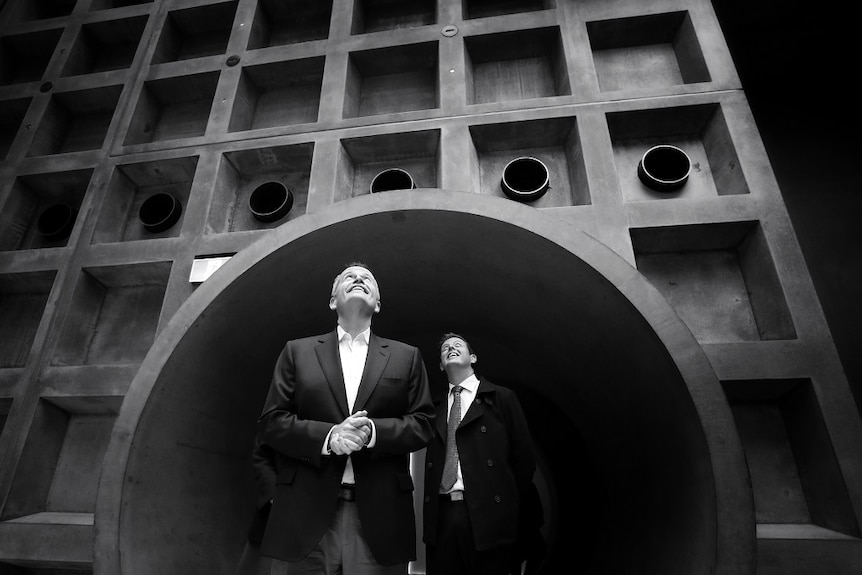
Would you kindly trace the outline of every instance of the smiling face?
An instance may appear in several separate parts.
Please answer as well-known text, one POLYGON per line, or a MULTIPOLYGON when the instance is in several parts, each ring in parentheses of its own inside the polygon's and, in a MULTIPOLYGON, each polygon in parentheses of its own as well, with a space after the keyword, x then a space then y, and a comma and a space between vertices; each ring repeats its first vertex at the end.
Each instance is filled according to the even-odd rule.
POLYGON ((441 370, 456 368, 457 369, 470 369, 472 365, 477 361, 477 356, 471 352, 468 344, 462 337, 454 336, 444 340, 440 348, 440 366, 441 370))
POLYGON ((329 309, 345 311, 349 308, 355 306, 359 309, 373 313, 380 312, 380 294, 378 284, 372 273, 365 267, 354 265, 348 267, 335 278, 332 289, 329 309))

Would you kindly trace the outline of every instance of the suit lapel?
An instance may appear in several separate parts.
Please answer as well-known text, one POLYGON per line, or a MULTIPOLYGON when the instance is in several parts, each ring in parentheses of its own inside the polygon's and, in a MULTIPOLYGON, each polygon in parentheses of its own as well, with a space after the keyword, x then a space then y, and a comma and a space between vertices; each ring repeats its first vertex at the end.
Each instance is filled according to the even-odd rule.
POLYGON ((354 406, 354 412, 365 408, 365 404, 376 386, 388 362, 390 354, 387 343, 383 342, 372 331, 370 338, 368 352, 362 377, 354 406))
POLYGON ((320 342, 315 348, 316 353, 320 364, 329 385, 344 418, 349 415, 343 374, 338 351, 338 344, 336 332, 334 331, 320 337, 320 342))
POLYGON ((437 404, 436 409, 435 425, 436 425, 438 436, 442 439, 445 445, 447 434, 448 406, 448 391, 437 404))

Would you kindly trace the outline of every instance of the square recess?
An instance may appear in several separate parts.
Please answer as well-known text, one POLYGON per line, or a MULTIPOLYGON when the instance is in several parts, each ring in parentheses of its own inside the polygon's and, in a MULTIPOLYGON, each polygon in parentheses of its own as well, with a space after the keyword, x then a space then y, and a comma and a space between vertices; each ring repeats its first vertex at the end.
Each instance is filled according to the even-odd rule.
POLYGON ((467 104, 476 104, 515 101, 556 96, 571 95, 571 90, 566 61, 558 26, 465 37, 467 104))
POLYGON ((765 340, 796 339, 796 333, 765 236, 757 220, 737 222, 630 229, 637 267, 665 297, 701 343, 724 343, 765 340))
POLYGON ((437 19, 437 0, 355 0, 354 7, 351 34, 361 34, 394 29, 411 28, 435 24, 437 19))
POLYGON ((95 11, 126 7, 136 5, 151 3, 154 1, 152 0, 92 0, 90 7, 90 11, 95 11))
POLYGON ((62 76, 72 76, 128 68, 133 60, 147 21, 146 15, 126 19, 84 24, 70 51, 69 56, 62 72, 62 76))
POLYGON ((25 367, 35 335, 43 314, 56 275, 55 271, 35 272, 5 273, 0 275, 0 315, 3 319, 0 323, 0 368, 25 367))
POLYGON ((343 117, 349 118, 438 108, 439 104, 438 67, 438 45, 436 41, 416 44, 404 45, 352 52, 349 57, 343 117))
POLYGON ((303 215, 306 210, 312 158, 314 145, 310 143, 224 152, 219 168, 215 191, 208 219, 208 233, 219 233, 272 228, 303 215), (262 221, 252 213, 252 198, 254 194, 254 207, 273 206, 273 210, 257 209, 259 215, 274 212, 271 221, 262 221), (280 217, 276 218, 283 200, 289 202, 288 197, 292 198, 291 207, 280 217))
POLYGON ((63 30, 58 29, 7 35, 0 38, 0 85, 20 83, 37 81, 41 79, 53 54, 63 30))
POLYGON ((244 67, 241 75, 229 126, 229 132, 259 129, 316 122, 318 118, 324 64, 325 58, 321 57, 284 61, 244 67))
POLYGON ((119 406, 119 401, 101 402, 75 401, 75 398, 61 399, 40 398, 32 424, 26 440, 2 519, 6 520, 45 512, 64 513, 94 513, 101 469, 119 406))
POLYGON ((118 165, 115 169, 108 186, 107 192, 101 204, 101 209, 93 237, 93 243, 114 242, 175 237, 179 236, 183 220, 183 209, 173 225, 162 231, 153 232, 145 228, 139 216, 142 204, 154 194, 169 194, 178 202, 182 209, 187 205, 197 165, 198 157, 194 156, 118 165))
POLYGON ((406 172, 416 188, 428 187, 433 188, 439 187, 439 148, 440 134, 438 129, 421 131, 369 136, 345 139, 341 141, 342 145, 338 160, 336 194, 335 201, 371 193, 371 184, 377 175, 389 170, 396 169, 406 172))
POLYGON ((685 11, 599 21, 587 22, 587 28, 600 89, 604 92, 629 89, 653 88, 710 81, 710 76, 689 14, 685 11))
POLYGON ((80 273, 51 364, 55 366, 110 365, 138 364, 142 361, 154 340, 172 263, 163 261, 159 262, 85 268, 80 273))
POLYGON ((541 197, 528 203, 535 208, 591 204, 591 200, 577 123, 574 117, 557 118, 470 126, 473 147, 471 151, 478 168, 478 185, 474 185, 481 193, 501 197, 507 197, 503 191, 502 184, 504 169, 512 160, 523 157, 536 158, 546 166, 549 179, 549 188, 541 197))
POLYGON ((116 85, 70 92, 60 92, 53 94, 35 134, 27 156, 39 156, 98 149, 102 147, 122 90, 123 85, 116 85))
POLYGON ((224 54, 230 37, 237 6, 236 0, 232 1, 206 5, 170 11, 167 16, 153 56, 152 63, 157 64, 215 55, 224 54))
POLYGON ((13 100, 6 100, 0 101, 0 161, 4 160, 8 154, 33 98, 26 97, 13 100))
POLYGON ((326 39, 329 33, 332 5, 332 0, 259 0, 257 6, 249 37, 248 50, 326 39))
POLYGON ((480 18, 531 11, 536 11, 555 8, 555 0, 463 0, 463 17, 467 19, 480 18))
POLYGON ((722 382, 742 441, 750 474, 755 506, 757 524, 810 524, 856 537, 860 534, 834 449, 811 381, 807 379, 782 379, 778 380, 735 380, 722 382))
POLYGON ((16 179, 6 202, 0 211, 0 251, 31 249, 66 246, 77 219, 77 215, 90 181, 92 169, 19 175, 16 179))
POLYGON ((32 21, 69 16, 72 12, 76 4, 77 0, 20 0, 15 10, 12 15, 12 20, 16 22, 32 21))
POLYGON ((617 112, 606 115, 622 194, 626 201, 660 200, 677 198, 696 199, 750 193, 721 106, 716 103, 703 105, 617 112), (682 188, 671 192, 657 191, 644 184, 637 175, 638 165, 645 153, 655 145, 672 145, 683 151, 689 157, 691 168, 688 179, 682 188))
POLYGON ((218 70, 187 76, 173 77, 147 81, 143 87, 125 139, 125 145, 129 145, 202 136, 205 133, 219 76, 218 70))

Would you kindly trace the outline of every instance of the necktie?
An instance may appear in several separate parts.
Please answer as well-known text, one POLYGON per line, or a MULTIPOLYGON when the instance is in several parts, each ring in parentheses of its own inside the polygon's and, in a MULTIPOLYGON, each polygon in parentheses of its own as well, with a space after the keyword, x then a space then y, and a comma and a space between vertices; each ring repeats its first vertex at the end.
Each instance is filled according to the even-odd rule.
POLYGON ((452 406, 449 413, 447 430, 446 451, 446 455, 441 484, 445 493, 450 490, 454 484, 457 478, 458 456, 455 436, 456 430, 460 423, 461 413, 461 403, 460 394, 463 389, 461 386, 454 386, 452 392, 454 395, 452 406))

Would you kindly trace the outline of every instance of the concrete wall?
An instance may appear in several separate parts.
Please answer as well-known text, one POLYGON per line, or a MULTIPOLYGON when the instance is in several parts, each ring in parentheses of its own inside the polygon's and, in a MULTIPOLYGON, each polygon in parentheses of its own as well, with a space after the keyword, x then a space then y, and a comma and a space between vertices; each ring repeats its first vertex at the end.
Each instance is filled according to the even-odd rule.
POLYGON ((822 565, 840 573, 858 568, 862 424, 766 151, 711 3, 701 0, 652 2, 442 0, 297 2, 235 0, 11 2, 0 11, 0 422, 0 561, 8 571, 76 569, 98 573, 151 572, 134 554, 162 548, 160 572, 187 572, 200 564, 227 573, 241 548, 249 482, 246 447, 267 375, 267 351, 287 337, 330 328, 331 317, 304 304, 336 267, 360 254, 377 266, 391 303, 376 328, 418 343, 431 358, 433 335, 459 322, 488 349, 483 369, 520 392, 540 439, 549 536, 557 545, 547 570, 563 570, 576 555, 586 572, 634 572, 646 564, 661 572, 763 573, 822 565), (654 145, 674 145, 687 152, 692 168, 685 186, 670 193, 653 190, 637 178, 638 160, 654 145), (516 156, 537 157, 547 166, 552 185, 544 195, 523 205, 508 198, 499 185, 504 167, 516 156), (587 470, 583 500, 559 496, 567 481, 550 438, 572 431, 587 470), (290 214, 272 223, 251 217, 247 204, 261 183, 285 183, 294 197, 290 214), (239 319, 251 335, 260 324, 250 312, 287 314, 253 352, 220 335, 239 319), (193 419, 179 417, 208 382, 196 368, 214 348, 227 367, 193 419), (390 166, 409 170, 419 190, 368 194, 373 176, 390 166), (426 285, 453 276, 475 302, 452 308, 426 285), (239 254, 203 286, 188 280, 196 259, 239 254), (141 225, 158 194, 182 207, 153 231, 141 225), (447 261, 444 242, 472 246, 467 268, 447 261), (411 294, 429 299, 428 318, 415 315, 411 294), (550 427, 540 414, 552 404, 563 410, 550 427), (682 562, 667 545, 678 539, 687 551, 682 562), (540 384, 528 375, 537 362, 547 371, 540 384), (496 278, 511 279, 512 292, 499 292, 496 278), (572 531, 570 516, 590 518, 572 531), (235 522, 212 522, 221 511, 235 522))

